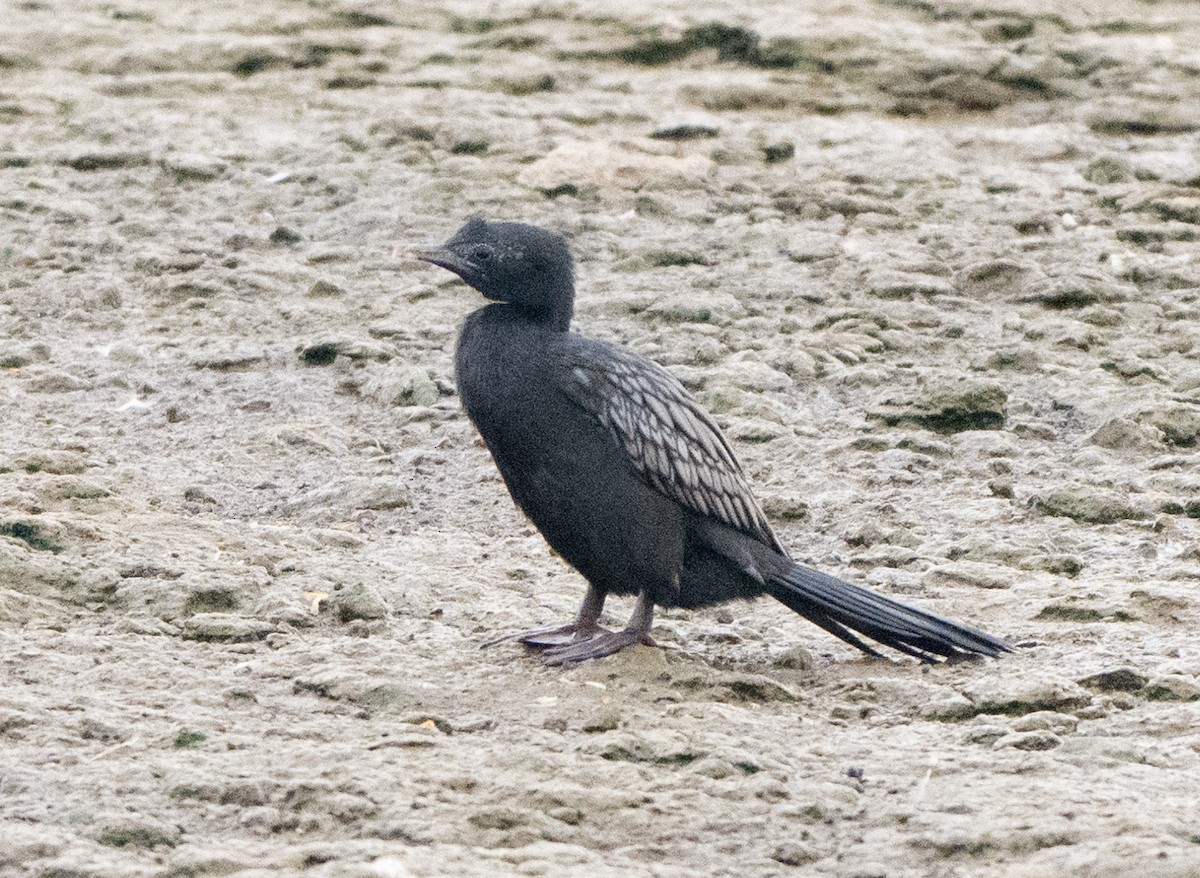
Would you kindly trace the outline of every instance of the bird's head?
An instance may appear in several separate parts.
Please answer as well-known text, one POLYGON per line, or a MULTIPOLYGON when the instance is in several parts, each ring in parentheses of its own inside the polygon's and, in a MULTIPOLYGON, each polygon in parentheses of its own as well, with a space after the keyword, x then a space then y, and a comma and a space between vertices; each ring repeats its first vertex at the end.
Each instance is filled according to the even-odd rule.
POLYGON ((571 317, 574 293, 573 262, 565 240, 562 236, 528 224, 490 222, 474 217, 458 230, 452 238, 441 245, 401 249, 399 254, 429 262, 451 271, 490 300, 512 304, 527 313, 532 319, 566 329, 571 317))

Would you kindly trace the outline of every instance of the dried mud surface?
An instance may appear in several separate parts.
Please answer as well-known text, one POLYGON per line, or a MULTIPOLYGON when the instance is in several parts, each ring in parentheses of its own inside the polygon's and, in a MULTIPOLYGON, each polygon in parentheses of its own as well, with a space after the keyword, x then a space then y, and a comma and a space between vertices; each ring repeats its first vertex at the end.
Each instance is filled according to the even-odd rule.
POLYGON ((0 871, 17 876, 732 876, 1181 878, 1200 875, 1200 541, 1200 151, 1200 5, 1168 0, 845 0, 839 3, 428 3, 9 2, 0 50, 0 871), (933 667, 868 661, 772 602, 660 615, 654 634, 664 646, 560 671, 489 638, 570 617, 584 588, 515 510, 455 400, 450 363, 456 326, 478 299, 435 269, 388 260, 396 242, 441 240, 472 214, 540 223, 570 234, 579 265, 579 331, 625 344, 673 368, 727 428, 784 542, 819 567, 1009 637, 1017 650, 1003 661, 933 667))

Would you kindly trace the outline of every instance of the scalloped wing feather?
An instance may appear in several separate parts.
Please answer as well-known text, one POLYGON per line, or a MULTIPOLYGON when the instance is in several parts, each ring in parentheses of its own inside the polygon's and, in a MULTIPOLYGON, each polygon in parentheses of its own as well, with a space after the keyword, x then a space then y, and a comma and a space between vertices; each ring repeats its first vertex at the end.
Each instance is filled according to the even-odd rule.
POLYGON ((562 392, 592 414, 628 455, 637 472, 647 484, 686 507, 756 539, 787 556, 752 493, 732 449, 714 421, 670 372, 648 359, 578 336, 566 335, 556 347, 565 367, 558 370, 562 392))

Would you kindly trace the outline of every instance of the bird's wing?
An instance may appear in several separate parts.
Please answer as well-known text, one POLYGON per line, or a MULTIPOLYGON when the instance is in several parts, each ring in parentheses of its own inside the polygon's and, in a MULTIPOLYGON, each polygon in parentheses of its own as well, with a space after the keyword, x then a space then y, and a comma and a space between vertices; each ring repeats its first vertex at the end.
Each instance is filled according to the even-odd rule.
POLYGON ((748 535, 786 555, 752 493, 733 450, 710 416, 670 372, 652 361, 603 343, 566 333, 554 348, 561 361, 556 371, 562 391, 596 418, 628 456, 637 472, 650 486, 690 509, 748 535))

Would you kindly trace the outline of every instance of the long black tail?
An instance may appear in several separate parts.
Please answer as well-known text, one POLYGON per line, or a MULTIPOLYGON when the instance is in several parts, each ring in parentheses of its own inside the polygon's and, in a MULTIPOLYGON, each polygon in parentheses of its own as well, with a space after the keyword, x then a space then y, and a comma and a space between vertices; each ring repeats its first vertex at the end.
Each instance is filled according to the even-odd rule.
POLYGON ((790 608, 836 636, 866 653, 877 656, 878 652, 855 635, 855 631, 883 644, 927 662, 937 662, 937 657, 958 658, 974 655, 997 656, 1012 649, 1008 644, 980 630, 943 618, 809 568, 786 562, 765 575, 769 593, 790 608))

